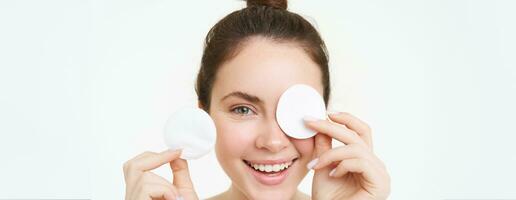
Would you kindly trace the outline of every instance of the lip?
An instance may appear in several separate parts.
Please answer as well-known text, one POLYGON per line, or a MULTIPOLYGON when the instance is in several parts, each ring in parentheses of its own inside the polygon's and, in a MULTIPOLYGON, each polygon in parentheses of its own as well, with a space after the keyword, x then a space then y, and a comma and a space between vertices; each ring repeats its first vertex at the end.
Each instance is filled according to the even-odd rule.
POLYGON ((245 165, 248 172, 260 183, 264 185, 269 185, 269 186, 281 184, 288 176, 289 173, 292 168, 296 163, 297 157, 296 159, 292 159, 272 160, 262 160, 258 161, 254 160, 255 161, 247 160, 243 160, 243 164, 245 165), (292 163, 289 168, 286 169, 276 173, 270 173, 268 174, 256 171, 246 163, 244 162, 249 162, 257 164, 275 164, 286 163, 291 161, 292 163))

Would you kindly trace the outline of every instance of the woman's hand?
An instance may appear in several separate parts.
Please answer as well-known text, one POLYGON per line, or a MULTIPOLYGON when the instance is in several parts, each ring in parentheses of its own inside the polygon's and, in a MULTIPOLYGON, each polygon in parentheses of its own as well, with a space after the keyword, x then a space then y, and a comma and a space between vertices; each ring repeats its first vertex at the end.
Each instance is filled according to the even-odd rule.
POLYGON ((375 156, 372 150, 372 145, 371 130, 368 125, 357 118, 347 113, 338 113, 328 115, 332 122, 325 120, 317 120, 305 119, 306 126, 318 132, 315 138, 315 159, 306 166, 315 170, 313 179, 312 190, 312 199, 318 200, 335 199, 372 200, 386 199, 390 191, 390 179, 385 166, 380 159, 375 156), (332 149, 331 143, 332 138, 333 138, 347 145, 332 149))
POLYGON ((197 200, 198 198, 194 190, 189 174, 187 161, 179 158, 181 151, 179 150, 174 151, 168 150, 160 153, 146 152, 141 154, 126 162, 123 167, 124 174, 126 185, 126 200, 152 200, 156 199, 175 200, 197 200), (156 168, 166 163, 169 163, 173 172, 173 185, 167 180, 149 171, 156 168))

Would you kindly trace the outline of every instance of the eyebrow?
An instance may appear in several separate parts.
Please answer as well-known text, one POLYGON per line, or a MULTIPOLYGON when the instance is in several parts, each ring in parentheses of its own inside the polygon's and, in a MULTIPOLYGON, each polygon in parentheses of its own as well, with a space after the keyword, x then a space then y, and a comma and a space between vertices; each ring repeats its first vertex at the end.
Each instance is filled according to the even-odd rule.
POLYGON ((236 97, 241 98, 248 101, 253 103, 257 103, 262 104, 263 102, 259 97, 243 92, 239 91, 236 91, 232 92, 223 97, 220 101, 222 101, 230 97, 236 97))

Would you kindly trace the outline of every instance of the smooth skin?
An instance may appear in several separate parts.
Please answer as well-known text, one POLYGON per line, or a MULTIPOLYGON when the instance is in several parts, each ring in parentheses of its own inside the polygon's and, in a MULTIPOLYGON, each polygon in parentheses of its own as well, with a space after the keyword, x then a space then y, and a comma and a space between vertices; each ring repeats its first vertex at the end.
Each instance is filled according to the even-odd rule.
POLYGON ((268 38, 257 37, 249 40, 245 43, 236 56, 225 62, 217 73, 212 92, 210 114, 217 128, 217 140, 215 146, 215 151, 219 164, 231 180, 231 185, 225 193, 225 198, 213 198, 217 199, 242 199, 265 200, 273 198, 277 200, 284 200, 301 197, 300 199, 309 199, 309 197, 298 190, 298 186, 309 171, 305 165, 313 159, 314 147, 314 139, 296 139, 287 136, 278 125, 275 114, 278 102, 282 93, 294 84, 305 84, 311 86, 322 95, 324 89, 321 78, 322 74, 318 66, 297 43, 274 41, 268 38), (265 160, 288 160, 296 158, 296 160, 288 169, 288 177, 278 185, 268 185, 260 183, 251 173, 251 169, 242 160, 253 160, 257 162, 265 160), (241 92, 247 95, 229 95, 234 92, 241 92))
POLYGON ((312 199, 334 199, 367 200, 386 199, 390 191, 390 179, 385 166, 381 160, 374 155, 372 143, 371 130, 367 124, 349 113, 333 113, 328 116, 331 121, 325 120, 319 120, 309 117, 305 117, 305 122, 308 127, 318 132, 315 138, 315 156, 317 157, 306 166, 315 170, 312 187, 312 199), (331 142, 332 138, 345 144, 345 146, 333 148, 331 142))
MULTIPOLYGON (((390 191, 390 179, 385 166, 372 152, 372 140, 370 126, 348 113, 333 113, 328 116, 333 122, 326 120, 318 120, 309 116, 305 118, 306 126, 319 132, 315 137, 315 152, 316 158, 307 167, 315 170, 312 189, 312 199, 347 199, 351 200, 386 199, 390 191), (333 138, 347 145, 331 149, 331 138, 333 138)), ((186 160, 179 159, 180 151, 168 150, 160 153, 146 152, 139 155, 124 164, 124 174, 127 185, 126 200, 161 199, 171 200, 198 199, 191 181, 186 160), (173 185, 167 180, 149 171, 169 162, 174 175, 173 185)), ((212 198, 213 199, 229 199, 229 191, 212 198)), ((305 199, 308 197, 301 193, 297 193, 293 199, 305 199)))
MULTIPOLYGON (((311 199, 319 200, 336 199, 386 199, 390 190, 389 176, 383 164, 374 154, 372 150, 371 130, 367 124, 347 113, 329 114, 329 120, 311 120, 310 115, 305 118, 306 126, 318 132, 315 137, 301 140, 289 137, 279 128, 275 118, 275 109, 280 96, 289 86, 300 83, 312 86, 322 95, 323 89, 320 70, 303 49, 294 43, 280 43, 264 38, 251 38, 236 56, 223 64, 217 75, 212 92, 210 115, 214 121, 217 129, 217 138, 215 149, 218 161, 232 182, 228 190, 211 198, 211 200, 228 199, 311 199), (248 172, 249 168, 242 160, 259 160, 293 158, 298 158, 289 169, 289 175, 280 185, 268 186, 260 183, 248 172), (315 170, 312 186, 312 198, 297 189, 298 185, 308 172, 307 165, 315 170), (237 95, 224 99, 226 95, 235 91, 241 91, 259 98, 260 102, 254 102, 237 95), (332 138, 347 146, 332 148, 331 143, 332 138)), ((155 199, 180 199, 193 200, 198 199, 190 179, 187 162, 179 158, 180 152, 165 151, 160 153, 146 152, 128 161, 124 166, 126 185, 126 200, 155 199), (174 178, 173 183, 149 171, 167 163, 170 163, 174 178)))
POLYGON ((126 200, 147 200, 158 199, 173 200, 198 199, 197 194, 195 193, 188 169, 188 165, 186 161, 179 158, 182 150, 167 150, 160 153, 150 152, 145 152, 126 162, 123 166, 124 176, 126 184, 126 200), (168 163, 170 166, 174 176, 173 183, 149 171, 168 163))

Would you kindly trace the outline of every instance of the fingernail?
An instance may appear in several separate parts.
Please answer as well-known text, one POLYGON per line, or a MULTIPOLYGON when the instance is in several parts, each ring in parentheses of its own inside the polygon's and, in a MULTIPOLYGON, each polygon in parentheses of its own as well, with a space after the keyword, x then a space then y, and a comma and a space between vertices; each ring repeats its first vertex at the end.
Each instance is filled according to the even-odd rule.
POLYGON ((183 200, 185 199, 181 196, 176 196, 176 200, 183 200))
POLYGON ((302 119, 307 122, 313 122, 318 121, 320 120, 316 118, 311 116, 306 116, 302 119))
POLYGON ((333 177, 336 171, 336 169, 334 169, 330 171, 329 176, 332 177, 333 177))
POLYGON ((318 163, 319 159, 317 158, 313 160, 308 163, 307 166, 308 169, 313 169, 314 166, 318 163))
POLYGON ((331 111, 327 111, 328 116, 329 115, 333 115, 341 113, 339 111, 329 110, 331 111))

